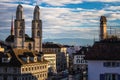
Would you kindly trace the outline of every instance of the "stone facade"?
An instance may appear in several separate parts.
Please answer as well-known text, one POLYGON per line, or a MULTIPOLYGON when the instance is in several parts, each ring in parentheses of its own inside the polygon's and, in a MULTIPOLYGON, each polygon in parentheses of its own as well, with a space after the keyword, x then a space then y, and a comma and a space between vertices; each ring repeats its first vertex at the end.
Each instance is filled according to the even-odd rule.
MULTIPOLYGON (((40 7, 36 5, 34 9, 34 11, 32 23, 32 35, 31 39, 26 33, 25 35, 25 19, 23 17, 23 9, 22 5, 19 4, 16 11, 16 18, 14 22, 14 29, 12 28, 10 29, 12 29, 11 32, 12 34, 7 37, 6 39, 6 43, 14 48, 23 49, 36 50, 34 51, 42 52, 42 22, 39 17, 40 15, 39 8, 40 7)), ((13 27, 12 25, 11 28, 12 27, 13 27)))

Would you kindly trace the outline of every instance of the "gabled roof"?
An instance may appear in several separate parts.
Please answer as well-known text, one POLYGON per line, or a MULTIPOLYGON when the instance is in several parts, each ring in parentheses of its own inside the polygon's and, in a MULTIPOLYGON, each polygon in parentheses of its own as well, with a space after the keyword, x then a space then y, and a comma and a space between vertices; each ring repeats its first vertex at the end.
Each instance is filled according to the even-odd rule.
POLYGON ((120 39, 116 38, 117 39, 113 38, 109 38, 111 39, 107 39, 97 42, 96 41, 90 50, 87 54, 85 58, 85 59, 90 60, 120 60, 120 39))

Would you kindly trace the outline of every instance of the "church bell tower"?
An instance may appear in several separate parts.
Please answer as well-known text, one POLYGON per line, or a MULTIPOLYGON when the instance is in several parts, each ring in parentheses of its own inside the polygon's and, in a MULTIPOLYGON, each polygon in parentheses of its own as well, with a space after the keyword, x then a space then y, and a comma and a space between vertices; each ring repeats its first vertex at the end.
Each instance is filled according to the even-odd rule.
POLYGON ((34 50, 39 51, 37 52, 42 52, 42 20, 40 20, 40 12, 39 11, 40 9, 38 5, 36 5, 34 9, 34 11, 32 23, 32 37, 34 40, 34 45, 33 46, 34 50))
POLYGON ((100 40, 103 40, 107 38, 107 20, 105 16, 101 16, 100 21, 100 40))
POLYGON ((23 18, 23 9, 22 5, 19 4, 17 7, 16 14, 16 18, 14 24, 15 28, 14 26, 15 33, 14 31, 15 35, 14 40, 15 44, 14 42, 15 45, 15 49, 16 48, 20 49, 18 48, 23 49, 24 48, 25 34, 25 22, 23 18))

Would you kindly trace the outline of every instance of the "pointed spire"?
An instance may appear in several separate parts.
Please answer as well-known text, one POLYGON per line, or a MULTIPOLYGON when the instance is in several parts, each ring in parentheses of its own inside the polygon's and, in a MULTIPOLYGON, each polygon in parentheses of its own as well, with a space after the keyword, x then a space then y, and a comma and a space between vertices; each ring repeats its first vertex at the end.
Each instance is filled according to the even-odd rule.
POLYGON ((13 16, 12 14, 11 25, 11 35, 14 35, 14 23, 13 16))
POLYGON ((16 14, 16 19, 19 20, 23 19, 23 8, 21 4, 20 3, 17 7, 16 14))
POLYGON ((34 18, 33 16, 34 20, 39 20, 40 14, 39 10, 40 10, 39 6, 37 4, 34 9, 34 18))

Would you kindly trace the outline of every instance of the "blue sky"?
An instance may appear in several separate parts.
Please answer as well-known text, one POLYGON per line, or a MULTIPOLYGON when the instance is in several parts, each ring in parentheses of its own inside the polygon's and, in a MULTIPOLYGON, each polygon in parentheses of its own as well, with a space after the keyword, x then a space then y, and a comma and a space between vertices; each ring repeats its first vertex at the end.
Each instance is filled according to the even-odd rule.
MULTIPOLYGON (((100 16, 104 15, 105 16, 107 17, 108 25, 109 26, 114 26, 112 27, 119 26, 120 24, 120 0, 0 0, 0 35, 3 40, 10 34, 10 30, 11 20, 13 14, 15 19, 16 9, 17 5, 21 3, 24 8, 24 17, 26 26, 26 33, 30 35, 31 37, 31 22, 33 18, 33 11, 36 4, 40 6, 40 17, 43 22, 43 39, 53 39, 70 38, 74 38, 91 39, 95 38, 98 39, 99 37, 99 22, 100 16)), ((117 29, 118 34, 119 33, 119 29, 117 29)))

